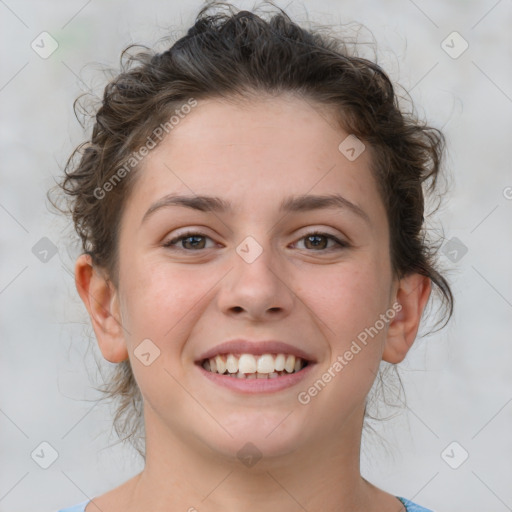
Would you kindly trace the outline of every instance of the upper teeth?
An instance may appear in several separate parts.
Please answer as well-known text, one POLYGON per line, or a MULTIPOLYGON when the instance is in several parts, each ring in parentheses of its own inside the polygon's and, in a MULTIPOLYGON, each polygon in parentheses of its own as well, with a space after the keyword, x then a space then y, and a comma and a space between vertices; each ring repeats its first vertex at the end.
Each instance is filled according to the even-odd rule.
POLYGON ((255 356, 251 354, 242 354, 238 356, 233 354, 226 355, 217 355, 216 357, 205 360, 203 367, 209 371, 222 374, 226 372, 234 374, 238 372, 246 374, 259 373, 268 374, 285 370, 289 373, 300 370, 305 365, 305 361, 292 355, 279 354, 275 355, 271 354, 264 354, 259 356, 255 356))

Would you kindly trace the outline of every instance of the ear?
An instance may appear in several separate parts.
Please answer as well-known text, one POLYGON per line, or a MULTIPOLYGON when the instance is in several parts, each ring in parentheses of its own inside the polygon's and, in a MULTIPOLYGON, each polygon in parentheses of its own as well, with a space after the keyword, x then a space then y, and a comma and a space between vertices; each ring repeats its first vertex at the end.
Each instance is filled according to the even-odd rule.
POLYGON ((83 253, 77 260, 75 267, 75 283, 77 290, 89 313, 100 349, 105 359, 113 363, 117 363, 127 359, 128 355, 121 322, 118 293, 111 281, 106 278, 97 267, 93 266, 91 256, 83 253))
POLYGON ((413 344, 417 334, 422 314, 431 292, 431 280, 427 277, 416 273, 412 273, 402 278, 399 282, 395 300, 396 315, 389 325, 382 358, 385 361, 392 363, 398 363, 402 361, 413 344), (398 311, 398 304, 401 306, 398 311))

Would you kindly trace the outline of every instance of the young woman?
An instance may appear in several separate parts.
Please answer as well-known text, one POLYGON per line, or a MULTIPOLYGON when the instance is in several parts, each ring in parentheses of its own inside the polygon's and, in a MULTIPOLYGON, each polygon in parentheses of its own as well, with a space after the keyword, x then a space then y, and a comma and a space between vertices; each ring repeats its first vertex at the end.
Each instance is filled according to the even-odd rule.
POLYGON ((70 209, 84 248, 75 268, 77 290, 87 309, 103 356, 118 367, 108 390, 121 401, 119 412, 144 419, 144 470, 119 487, 60 512, 277 511, 395 512, 428 510, 406 499, 386 492, 360 476, 360 445, 368 395, 383 360, 394 365, 403 360, 416 338, 422 315, 433 290, 441 293, 451 315, 452 295, 448 283, 434 266, 434 253, 424 233, 424 191, 434 192, 443 148, 443 134, 400 110, 392 84, 379 66, 350 52, 340 40, 302 29, 281 10, 268 21, 248 11, 210 14, 211 4, 201 10, 193 27, 165 53, 140 53, 106 89, 90 141, 76 150, 80 160, 70 159, 61 186, 71 199, 70 209))

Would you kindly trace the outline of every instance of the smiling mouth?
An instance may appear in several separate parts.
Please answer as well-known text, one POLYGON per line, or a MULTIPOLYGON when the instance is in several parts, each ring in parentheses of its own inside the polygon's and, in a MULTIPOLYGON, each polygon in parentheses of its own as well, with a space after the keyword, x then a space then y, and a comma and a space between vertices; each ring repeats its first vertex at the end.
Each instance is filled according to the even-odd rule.
POLYGON ((242 379, 273 379, 299 372, 308 365, 308 361, 290 354, 284 354, 265 354, 258 356, 251 354, 220 354, 212 358, 202 360, 199 364, 208 372, 223 375, 227 377, 242 379))

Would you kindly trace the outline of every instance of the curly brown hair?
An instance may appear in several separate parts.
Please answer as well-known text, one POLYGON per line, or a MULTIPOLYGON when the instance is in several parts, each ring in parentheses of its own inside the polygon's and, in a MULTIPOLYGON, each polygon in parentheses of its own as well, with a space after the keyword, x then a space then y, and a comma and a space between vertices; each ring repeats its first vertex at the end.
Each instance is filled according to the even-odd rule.
MULTIPOLYGON (((105 270, 114 285, 118 286, 118 230, 124 206, 136 180, 137 166, 99 198, 98 192, 113 178, 135 151, 146 143, 157 126, 165 122, 192 98, 197 100, 209 98, 250 99, 266 94, 295 93, 305 100, 327 108, 345 131, 356 136, 372 149, 372 171, 387 212, 390 229, 390 256, 394 275, 399 278, 410 273, 418 273, 430 278, 441 298, 442 309, 447 323, 453 312, 453 297, 448 283, 437 268, 436 256, 438 247, 430 237, 425 222, 424 194, 433 192, 437 187, 445 141, 440 131, 418 120, 412 108, 406 112, 388 76, 375 62, 358 56, 356 49, 339 37, 300 27, 281 9, 267 20, 247 10, 239 11, 227 2, 210 2, 200 10, 192 27, 167 50, 159 53, 146 47, 135 55, 128 54, 136 46, 131 45, 121 54, 121 71, 105 88, 101 106, 97 111, 91 138, 78 146, 67 161, 63 179, 58 185, 67 198, 66 208, 60 210, 71 214, 84 251, 90 255, 94 265, 105 270), (209 13, 214 7, 228 7, 229 12, 209 13)), ((137 444, 143 437, 142 398, 129 362, 125 360, 117 365, 102 391, 106 397, 119 400, 114 422, 117 434, 130 441, 144 459, 144 450, 137 444)))

